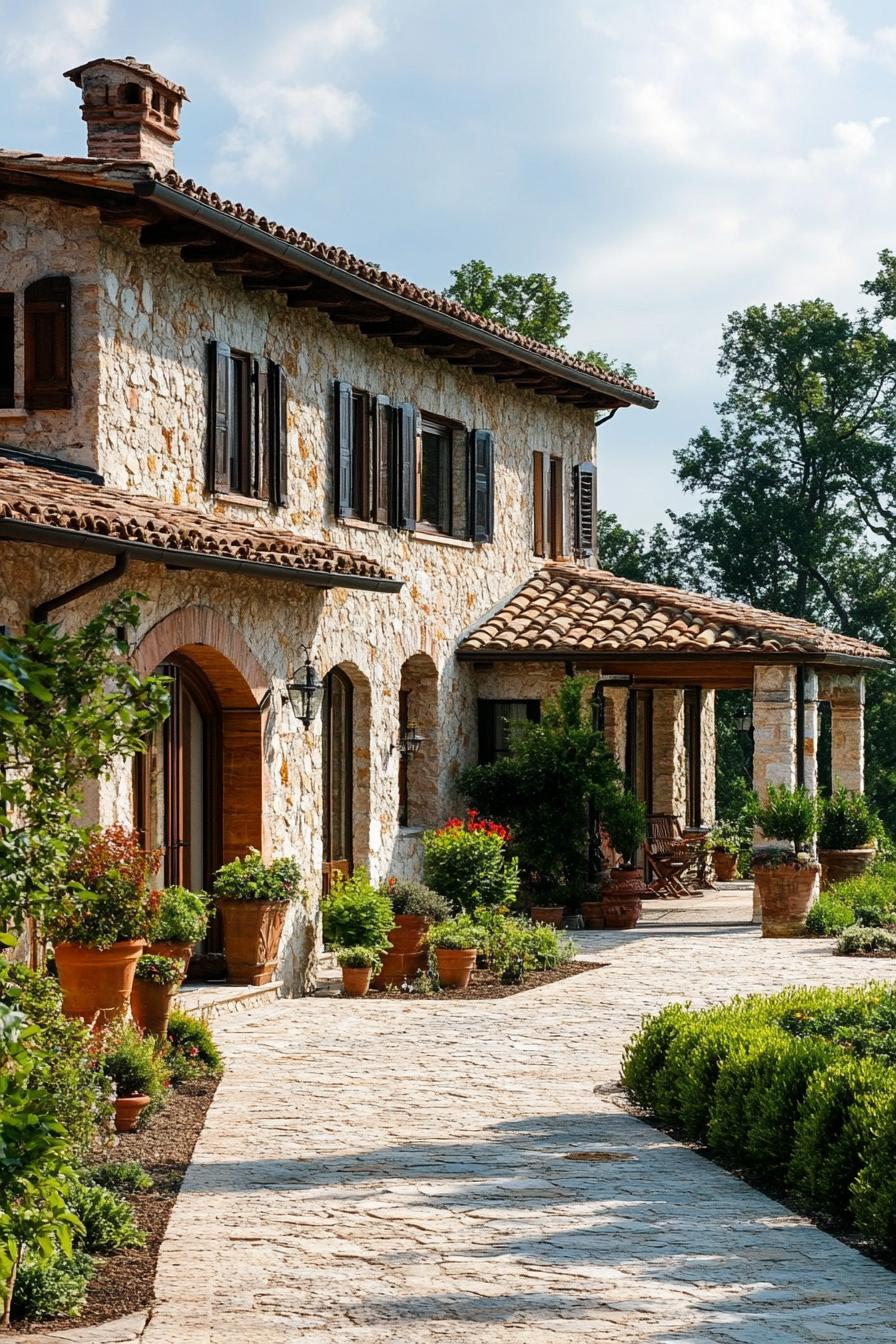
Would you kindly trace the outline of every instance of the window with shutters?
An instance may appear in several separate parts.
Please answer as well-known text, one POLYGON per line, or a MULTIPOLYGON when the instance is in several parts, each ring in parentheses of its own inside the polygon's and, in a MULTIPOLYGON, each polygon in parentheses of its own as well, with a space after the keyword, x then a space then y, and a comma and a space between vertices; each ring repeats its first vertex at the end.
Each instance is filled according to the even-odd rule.
POLYGON ((338 517, 349 517, 367 520, 372 517, 372 472, 373 402, 368 392, 352 388, 349 384, 336 379, 334 391, 335 455, 334 469, 335 483, 335 512, 338 517))
POLYGON ((260 500, 266 498, 276 506, 285 504, 287 496, 287 389, 281 366, 264 357, 233 350, 223 342, 211 341, 208 348, 209 389, 208 485, 213 492, 260 500))
POLYGON ((72 404, 71 351, 71 282, 67 276, 48 276, 29 285, 24 293, 25 397, 25 405, 28 410, 68 409, 72 404))
MULTIPOLYGON (((424 414, 421 421, 419 456, 419 483, 417 513, 417 530, 451 534, 454 530, 454 503, 456 470, 455 457, 455 434, 459 426, 424 414)), ((465 463, 466 434, 461 430, 460 462, 465 463)))
POLYGON ((14 314, 14 297, 12 293, 0 293, 0 408, 8 409, 15 407, 15 337, 14 314))
POLYGON ((554 559, 561 558, 563 554, 564 530, 563 459, 552 455, 549 462, 548 483, 547 518, 546 517, 547 531, 546 541, 547 557, 554 559))
POLYGON ((524 722, 540 722, 541 704, 539 700, 497 700, 479 699, 478 704, 479 744, 479 764, 489 764, 509 754, 514 732, 517 726, 524 722))
POLYGON ((544 467, 544 454, 537 450, 533 455, 533 471, 532 486, 533 508, 533 551, 536 556, 544 557, 546 553, 545 546, 545 490, 544 467))
POLYGON ((594 554, 596 541, 596 467, 592 462, 578 464, 574 469, 575 537, 575 548, 578 558, 588 558, 594 554))

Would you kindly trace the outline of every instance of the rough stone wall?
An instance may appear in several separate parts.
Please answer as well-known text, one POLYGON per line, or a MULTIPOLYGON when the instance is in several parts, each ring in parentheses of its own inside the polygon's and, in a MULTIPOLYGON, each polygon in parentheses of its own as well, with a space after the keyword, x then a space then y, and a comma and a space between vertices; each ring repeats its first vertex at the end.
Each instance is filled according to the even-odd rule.
POLYGON ((819 697, 831 702, 831 762, 834 787, 842 786, 851 791, 864 792, 864 719, 865 683, 863 674, 824 672, 819 679, 819 697))
POLYGON ((754 668, 753 707, 753 733, 754 739, 753 762, 754 788, 761 802, 766 803, 769 784, 783 784, 793 789, 796 781, 796 679, 794 667, 783 665, 765 665, 754 668))
POLYGON ((709 825, 715 820, 716 812, 716 738, 715 691, 701 691, 701 813, 704 825, 709 825))
POLYGON ((685 815, 687 793, 684 742, 684 693, 682 689, 661 687, 653 691, 653 784, 652 797, 653 811, 659 813, 671 813, 681 818, 685 815))

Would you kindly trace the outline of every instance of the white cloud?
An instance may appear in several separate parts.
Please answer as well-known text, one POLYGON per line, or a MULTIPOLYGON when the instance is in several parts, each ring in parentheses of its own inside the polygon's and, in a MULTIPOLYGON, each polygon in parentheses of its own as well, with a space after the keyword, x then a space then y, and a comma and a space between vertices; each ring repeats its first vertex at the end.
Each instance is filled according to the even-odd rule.
POLYGON ((110 0, 31 0, 25 6, 2 5, 10 10, 3 24, 3 39, 0 65, 10 71, 31 76, 24 87, 29 95, 58 98, 71 88, 61 79, 64 71, 95 56, 94 44, 101 38, 108 26, 110 15, 110 0))

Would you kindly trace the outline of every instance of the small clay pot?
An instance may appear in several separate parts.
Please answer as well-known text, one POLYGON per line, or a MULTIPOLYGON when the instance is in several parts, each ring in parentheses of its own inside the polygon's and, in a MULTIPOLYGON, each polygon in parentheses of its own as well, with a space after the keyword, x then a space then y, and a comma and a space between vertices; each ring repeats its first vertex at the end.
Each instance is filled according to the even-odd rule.
POLYGON ((722 882, 728 882, 735 879, 737 866, 737 856, 723 850, 713 850, 712 855, 713 867, 716 879, 722 882))
POLYGON ((147 954, 161 956, 178 961, 182 964, 185 977, 192 956, 193 944, 170 941, 151 942, 147 949, 147 954))
POLYGON ((168 1022, 176 986, 158 984, 147 980, 135 979, 131 997, 131 1012, 137 1026, 145 1033, 151 1034, 162 1040, 166 1037, 168 1022))
POLYGON ((343 992, 346 997, 364 997, 368 992, 371 982, 372 971, 371 967, 359 967, 341 966, 343 985, 343 992))
POLYGON ((423 939, 431 922, 427 917, 412 915, 397 915, 389 936, 390 950, 383 955, 381 969, 372 981, 373 987, 379 990, 406 982, 412 982, 427 967, 428 957, 423 939))
POLYGON ((583 901, 580 906, 580 912, 582 916, 585 928, 594 930, 605 928, 605 917, 602 901, 583 901))
POLYGON ((136 1127, 143 1111, 150 1103, 151 1097, 144 1095, 133 1095, 135 1096, 117 1097, 114 1104, 115 1111, 114 1122, 115 1130, 120 1133, 133 1131, 136 1127))
POLYGON ((444 988, 466 989, 476 963, 477 949, 460 949, 436 948, 435 953, 439 983, 444 988))
POLYGON ((288 906, 287 902, 221 900, 216 903, 221 915, 228 984, 260 985, 270 983, 276 969, 280 942, 288 906))
POLYGON ((876 851, 874 846, 848 850, 820 850, 818 855, 821 866, 821 890, 825 890, 835 883, 860 876, 867 871, 875 856, 876 851))
POLYGON ((606 929, 627 930, 635 927, 642 911, 642 903, 645 887, 642 873, 640 869, 617 868, 612 870, 609 881, 603 890, 602 897, 605 925, 606 929))
POLYGON ((130 1000, 136 966, 145 947, 145 940, 138 939, 118 942, 103 950, 75 943, 59 942, 53 947, 64 1012, 68 1017, 79 1017, 98 1031, 126 1012, 130 1000))
POLYGON ((532 906, 529 912, 530 918, 533 923, 546 924, 558 928, 563 928, 564 906, 545 907, 539 906, 532 906))
POLYGON ((811 864, 801 868, 787 863, 772 867, 756 866, 754 873, 755 888, 761 902, 762 938, 801 937, 805 931, 807 914, 813 900, 821 865, 811 864))

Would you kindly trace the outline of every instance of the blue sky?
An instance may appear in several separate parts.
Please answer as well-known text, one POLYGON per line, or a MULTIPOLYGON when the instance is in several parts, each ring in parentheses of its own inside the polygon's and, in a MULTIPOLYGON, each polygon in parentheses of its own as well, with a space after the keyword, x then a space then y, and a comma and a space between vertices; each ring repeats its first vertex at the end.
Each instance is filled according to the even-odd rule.
POLYGON ((630 361, 662 399, 658 410, 622 412, 601 435, 601 502, 631 526, 648 526, 683 501, 672 476, 672 452, 708 421, 721 390, 714 366, 725 314, 748 303, 824 296, 852 308, 882 246, 896 245, 896 4, 882 0, 525 0, 268 0, 138 4, 128 0, 0 0, 0 144, 50 153, 84 153, 77 92, 60 72, 93 56, 134 55, 189 89, 177 159, 179 171, 254 208, 437 289, 448 284, 450 268, 476 255, 500 269, 553 272, 575 301, 571 347, 597 347, 630 361))

